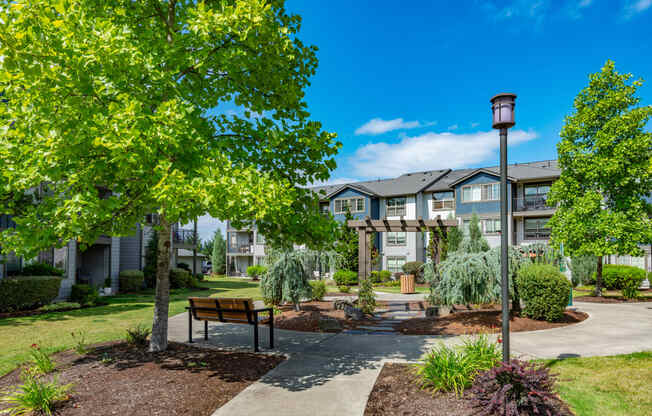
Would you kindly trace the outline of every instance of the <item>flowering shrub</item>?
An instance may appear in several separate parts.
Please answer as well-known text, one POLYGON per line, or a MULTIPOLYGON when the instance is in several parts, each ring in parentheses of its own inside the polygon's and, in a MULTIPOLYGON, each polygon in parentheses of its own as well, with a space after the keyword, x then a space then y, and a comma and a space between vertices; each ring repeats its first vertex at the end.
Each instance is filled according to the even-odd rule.
POLYGON ((532 415, 553 415, 558 414, 558 399, 553 390, 555 379, 543 365, 539 365, 514 359, 510 362, 491 369, 477 376, 471 390, 473 406, 478 409, 478 414, 486 416, 492 415, 519 416, 523 414, 532 415))
POLYGON ((34 369, 39 372, 43 374, 47 374, 52 372, 55 368, 55 363, 51 359, 47 353, 41 349, 39 345, 33 343, 30 348, 30 360, 35 365, 34 369))

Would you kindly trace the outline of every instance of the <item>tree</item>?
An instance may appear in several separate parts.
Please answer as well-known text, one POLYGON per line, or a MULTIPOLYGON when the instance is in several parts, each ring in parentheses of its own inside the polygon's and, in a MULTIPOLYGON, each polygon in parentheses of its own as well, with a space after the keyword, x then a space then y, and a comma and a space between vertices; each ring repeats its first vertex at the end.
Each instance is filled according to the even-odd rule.
POLYGON ((215 231, 212 250, 212 255, 211 259, 212 263, 212 269, 213 273, 218 274, 226 274, 226 242, 220 230, 219 229, 215 231))
POLYGON ((334 248, 339 257, 339 268, 344 270, 357 271, 358 269, 358 231, 347 226, 348 221, 353 219, 352 214, 347 210, 345 217, 345 221, 339 225, 338 236, 334 248))
MULTIPOLYGON (((448 248, 447 252, 452 253, 458 251, 460 247, 462 241, 464 237, 463 233, 459 226, 457 227, 453 227, 448 230, 446 237, 448 248)), ((449 215, 449 219, 454 219, 453 214, 449 215)))
POLYGON ((301 17, 285 13, 283 0, 184 1, 76 0, 17 0, 0 11, 0 88, 7 99, 0 108, 0 120, 6 120, 0 131, 0 203, 17 224, 16 230, 4 230, 0 236, 2 248, 28 257, 45 248, 76 240, 82 247, 93 243, 100 234, 127 235, 146 214, 156 212, 160 217, 156 292, 150 351, 166 350, 169 291, 170 230, 173 223, 187 223, 202 215, 229 220, 239 228, 254 221, 260 232, 284 245, 318 243, 333 236, 336 225, 318 213, 318 200, 305 185, 329 179, 340 143, 316 121, 310 120, 303 94, 317 66, 316 47, 304 45, 298 38, 301 17))
POLYGON ((558 161, 561 172, 560 178, 552 186, 548 200, 550 206, 557 206, 556 212, 548 223, 552 231, 552 239, 555 245, 563 242, 568 254, 574 257, 589 255, 597 256, 596 295, 601 296, 602 280, 602 257, 606 255, 642 255, 638 244, 647 244, 652 241, 651 206, 644 198, 649 197, 652 186, 652 134, 643 130, 652 115, 652 106, 638 106, 640 99, 634 94, 642 84, 641 80, 629 81, 633 75, 617 73, 613 61, 607 61, 602 70, 589 76, 589 85, 579 93, 574 102, 574 113, 566 117, 558 146, 558 161))
POLYGON ((212 256, 214 244, 214 239, 209 239, 204 241, 200 241, 198 251, 208 257, 212 256))
POLYGON ((469 224, 467 236, 464 236, 458 248, 459 251, 470 253, 476 253, 485 252, 490 249, 489 244, 482 234, 480 227, 479 216, 475 213, 473 213, 469 224))

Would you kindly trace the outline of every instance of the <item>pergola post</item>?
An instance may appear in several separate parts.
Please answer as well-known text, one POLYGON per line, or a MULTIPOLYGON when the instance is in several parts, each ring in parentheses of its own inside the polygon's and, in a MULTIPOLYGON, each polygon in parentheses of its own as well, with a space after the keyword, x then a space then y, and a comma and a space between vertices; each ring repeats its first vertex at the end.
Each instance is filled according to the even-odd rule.
POLYGON ((365 228, 358 228, 358 238, 359 242, 358 247, 358 280, 361 281, 367 278, 368 274, 368 267, 369 263, 368 258, 368 253, 369 251, 367 239, 367 233, 365 228))

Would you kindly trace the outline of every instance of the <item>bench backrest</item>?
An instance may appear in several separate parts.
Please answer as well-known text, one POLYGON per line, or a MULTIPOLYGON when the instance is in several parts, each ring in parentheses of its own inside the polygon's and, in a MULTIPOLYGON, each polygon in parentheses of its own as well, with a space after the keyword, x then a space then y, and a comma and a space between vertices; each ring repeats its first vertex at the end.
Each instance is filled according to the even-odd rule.
POLYGON ((195 319, 204 320, 212 320, 224 322, 244 322, 253 323, 253 317, 251 312, 254 308, 253 299, 249 298, 209 298, 191 297, 189 300, 192 312, 195 319))

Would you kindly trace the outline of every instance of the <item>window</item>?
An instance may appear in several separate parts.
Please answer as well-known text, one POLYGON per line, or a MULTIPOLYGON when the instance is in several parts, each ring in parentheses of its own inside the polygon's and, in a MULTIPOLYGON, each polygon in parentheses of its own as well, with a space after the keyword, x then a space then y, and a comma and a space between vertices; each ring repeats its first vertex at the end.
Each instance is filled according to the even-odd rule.
POLYGON ((485 184, 469 185, 462 187, 462 202, 496 201, 500 199, 500 183, 493 183, 489 184, 485 184))
POLYGON ((235 233, 231 233, 230 235, 231 241, 231 247, 233 248, 237 247, 237 235, 235 233))
POLYGON ((402 267, 406 262, 406 258, 404 257, 396 257, 392 256, 394 257, 387 257, 387 268, 390 272, 395 273, 402 272, 402 267))
POLYGON ((352 213, 365 212, 365 199, 361 197, 357 197, 355 198, 346 198, 336 199, 334 202, 334 214, 344 214, 348 211, 352 213))
POLYGON ((438 193, 433 193, 432 198, 432 211, 439 210, 451 210, 455 208, 454 196, 454 192, 436 192, 438 193))
POLYGON ((549 218, 526 218, 524 222, 525 227, 524 234, 524 239, 546 239, 550 237, 550 230, 547 225, 549 218))
POLYGON ((524 191, 525 197, 546 196, 550 189, 550 184, 526 184, 524 187, 524 191))
POLYGON ((399 198, 390 198, 386 200, 386 216, 406 216, 406 197, 401 197, 399 198))
POLYGON ((469 230, 470 222, 470 220, 463 220, 462 226, 462 230, 464 234, 468 234, 469 230))
POLYGON ((325 215, 329 213, 330 210, 329 205, 328 203, 324 203, 320 204, 320 212, 325 215))
POLYGON ((259 245, 264 245, 265 243, 265 239, 263 235, 259 233, 256 233, 256 244, 259 245))
POLYGON ((405 246, 406 244, 406 232, 388 232, 387 235, 387 245, 390 246, 405 246))
POLYGON ((484 232, 487 233, 499 233, 501 230, 501 223, 500 219, 484 219, 486 220, 482 220, 482 223, 484 228, 484 232))

